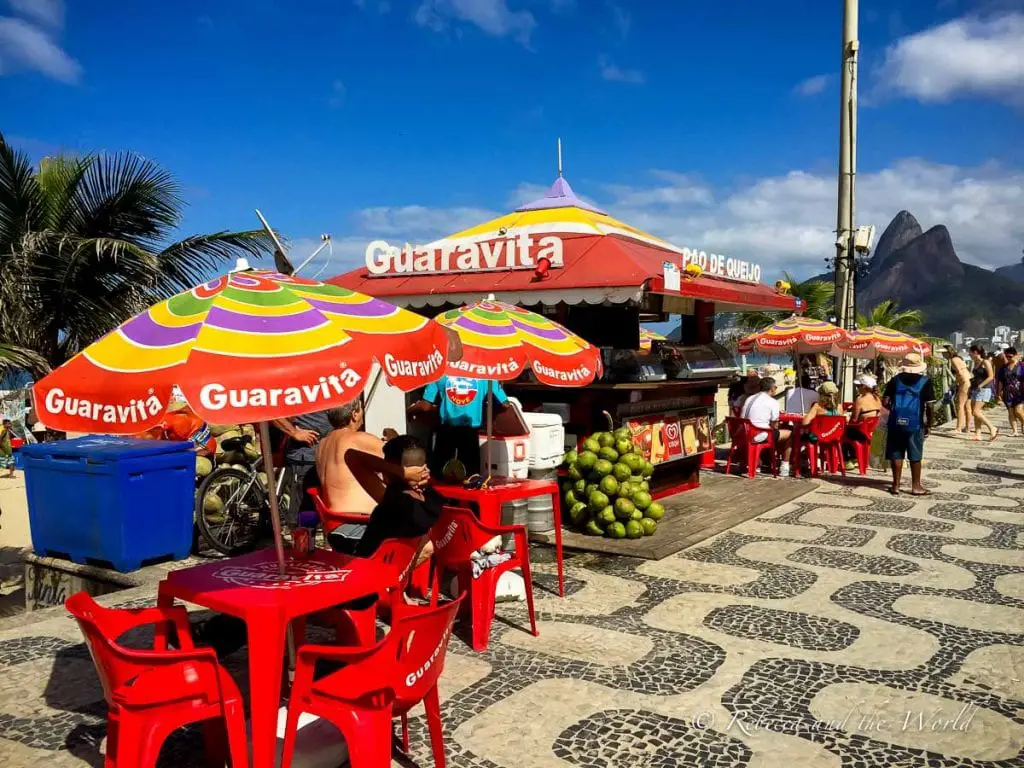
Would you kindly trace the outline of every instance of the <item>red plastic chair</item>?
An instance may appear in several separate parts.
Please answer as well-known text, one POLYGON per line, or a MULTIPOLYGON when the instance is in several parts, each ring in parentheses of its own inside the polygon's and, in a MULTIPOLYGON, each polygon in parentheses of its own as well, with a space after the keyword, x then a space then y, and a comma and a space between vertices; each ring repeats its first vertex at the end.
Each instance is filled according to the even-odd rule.
POLYGON ((351 513, 341 512, 331 509, 322 495, 319 488, 308 488, 307 492, 313 500, 314 507, 318 515, 325 534, 329 533, 339 526, 347 523, 365 525, 369 519, 369 515, 358 513, 351 513))
POLYGON ((761 461, 762 454, 765 450, 769 451, 772 470, 772 475, 778 475, 778 460, 774 430, 755 427, 749 420, 729 417, 727 423, 732 442, 726 465, 726 474, 730 473, 734 459, 744 459, 747 466, 748 477, 753 478, 761 461), (754 442, 754 437, 763 433, 768 437, 762 442, 754 442))
POLYGON ((187 613, 183 608, 151 608, 133 611, 108 609, 97 604, 84 590, 71 596, 64 605, 78 622, 95 664, 109 709, 105 768, 150 768, 156 765, 162 745, 175 730, 192 723, 204 721, 208 754, 233 768, 248 768, 248 752, 245 717, 241 695, 235 682, 219 663, 213 649, 193 647, 187 613), (150 624, 165 624, 173 626, 181 650, 137 650, 124 648, 115 641, 128 630, 150 624))
POLYGON ((487 650, 494 615, 498 578, 504 573, 515 568, 521 568, 525 586, 532 635, 538 636, 530 570, 528 537, 526 527, 521 525, 503 526, 487 526, 480 522, 470 510, 446 506, 429 534, 434 546, 433 567, 432 604, 436 606, 440 592, 440 578, 445 571, 453 572, 457 575, 460 592, 468 592, 472 626, 471 645, 477 652, 487 650), (473 578, 471 555, 492 539, 505 534, 515 535, 515 550, 508 561, 482 571, 478 577, 473 578))
POLYGON ((465 594, 456 600, 439 606, 426 607, 403 605, 399 607, 390 634, 370 648, 348 648, 308 645, 299 648, 286 725, 281 768, 291 767, 300 713, 307 712, 332 722, 342 733, 348 747, 351 768, 391 768, 392 720, 396 715, 402 717, 403 745, 408 750, 407 714, 420 700, 424 703, 436 768, 446 768, 437 681, 442 671, 454 620, 465 594), (320 660, 343 662, 348 666, 314 681, 315 665, 320 660))
POLYGON ((848 424, 841 445, 852 447, 858 466, 859 474, 866 475, 870 462, 871 439, 879 423, 879 417, 871 417, 858 422, 848 424), (854 439, 850 434, 851 430, 863 436, 862 440, 854 439))
POLYGON ((807 448, 811 477, 817 477, 819 470, 819 460, 821 465, 826 465, 830 474, 836 474, 837 470, 845 477, 845 464, 843 458, 841 446, 847 422, 844 416, 832 416, 822 415, 814 418, 809 426, 803 428, 817 439, 816 441, 802 440, 802 446, 807 448))
POLYGON ((408 586, 412 572, 412 566, 423 544, 423 539, 419 538, 386 539, 368 559, 391 567, 395 570, 392 583, 383 585, 376 601, 365 607, 350 607, 340 606, 318 614, 335 627, 336 640, 340 645, 370 646, 376 642, 376 617, 385 610, 394 616, 398 605, 404 603, 403 596, 408 586))
MULTIPOLYGON (((328 506, 325 499, 320 493, 320 488, 311 488, 307 490, 314 503, 314 507, 320 519, 325 535, 340 525, 346 523, 365 525, 370 517, 359 513, 348 513, 335 511, 328 506)), ((430 564, 427 560, 411 574, 408 587, 414 594, 420 597, 426 597, 429 591, 430 577, 430 564)))

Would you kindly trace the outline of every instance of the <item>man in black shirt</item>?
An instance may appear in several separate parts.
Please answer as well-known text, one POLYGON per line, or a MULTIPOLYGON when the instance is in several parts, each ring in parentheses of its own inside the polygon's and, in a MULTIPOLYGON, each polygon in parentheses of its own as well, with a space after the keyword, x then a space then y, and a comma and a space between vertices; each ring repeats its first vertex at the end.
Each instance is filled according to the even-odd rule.
POLYGON ((885 458, 891 462, 893 481, 890 493, 899 495, 904 460, 910 460, 912 483, 911 495, 922 496, 930 494, 921 483, 921 476, 924 442, 930 431, 932 420, 932 407, 936 399, 932 382, 927 375, 927 366, 919 354, 909 352, 901 362, 899 373, 887 383, 883 396, 883 405, 889 412, 885 453, 885 458))
MULTIPOLYGON (((370 517, 365 531, 356 548, 356 555, 366 557, 372 555, 384 540, 396 538, 416 538, 425 536, 441 514, 443 500, 428 484, 429 474, 417 474, 426 467, 427 457, 423 445, 412 435, 403 435, 388 441, 383 447, 385 468, 372 466, 380 460, 362 452, 350 451, 354 473, 363 482, 362 474, 369 470, 373 477, 366 477, 364 487, 379 502, 370 517), (373 469, 382 470, 388 481, 386 486, 373 469)), ((433 549, 428 541, 421 550, 415 565, 427 560, 433 549)))

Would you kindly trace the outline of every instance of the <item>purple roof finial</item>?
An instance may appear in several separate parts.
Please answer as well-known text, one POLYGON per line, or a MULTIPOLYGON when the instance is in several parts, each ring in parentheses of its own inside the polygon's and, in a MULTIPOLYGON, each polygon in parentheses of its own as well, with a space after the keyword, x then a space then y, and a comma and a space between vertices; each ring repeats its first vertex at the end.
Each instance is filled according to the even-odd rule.
POLYGON ((557 208, 574 207, 600 214, 607 215, 604 211, 591 204, 579 199, 574 193, 567 180, 560 175, 552 185, 544 197, 517 207, 516 212, 557 208))

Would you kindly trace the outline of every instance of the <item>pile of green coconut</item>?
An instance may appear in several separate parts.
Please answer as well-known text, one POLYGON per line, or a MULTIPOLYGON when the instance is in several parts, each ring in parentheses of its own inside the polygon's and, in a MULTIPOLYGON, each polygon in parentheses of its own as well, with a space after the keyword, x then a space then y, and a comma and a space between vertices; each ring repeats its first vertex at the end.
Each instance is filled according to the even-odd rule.
POLYGON ((649 479, 655 468, 643 457, 641 448, 633 443, 631 431, 627 427, 594 433, 583 441, 579 451, 569 451, 565 456, 566 477, 562 486, 564 502, 572 525, 587 535, 634 539, 654 535, 665 511, 662 505, 653 501, 650 492, 649 479))

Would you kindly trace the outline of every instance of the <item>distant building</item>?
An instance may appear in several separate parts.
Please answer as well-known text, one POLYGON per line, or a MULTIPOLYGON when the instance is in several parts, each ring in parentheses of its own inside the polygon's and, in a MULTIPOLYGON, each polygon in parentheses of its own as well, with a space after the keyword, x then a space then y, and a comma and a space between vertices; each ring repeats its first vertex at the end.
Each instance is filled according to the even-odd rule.
POLYGON ((1010 327, 1003 325, 995 327, 993 334, 993 339, 994 341, 998 339, 1001 343, 1005 343, 1009 340, 1009 336, 1011 331, 1010 327))
POLYGON ((950 340, 954 347, 958 349, 962 348, 965 343, 965 337, 963 332, 957 331, 951 334, 950 340))

